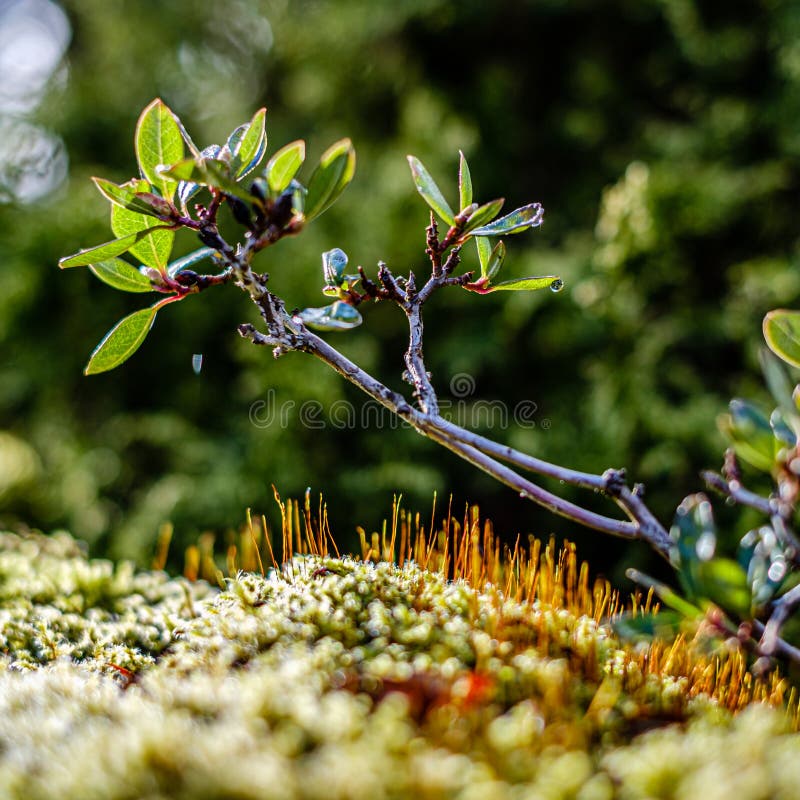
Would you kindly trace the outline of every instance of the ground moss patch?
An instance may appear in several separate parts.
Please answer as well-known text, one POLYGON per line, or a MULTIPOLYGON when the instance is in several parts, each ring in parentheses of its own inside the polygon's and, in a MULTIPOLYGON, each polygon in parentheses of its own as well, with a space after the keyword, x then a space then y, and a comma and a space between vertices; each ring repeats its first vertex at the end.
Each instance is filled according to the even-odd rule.
POLYGON ((800 745, 785 680, 750 678, 740 654, 703 654, 686 641, 649 647, 624 645, 613 632, 604 613, 613 604, 577 565, 573 552, 539 547, 533 591, 526 596, 513 581, 475 583, 487 565, 454 580, 445 558, 403 559, 403 564, 310 553, 293 557, 279 570, 234 573, 221 587, 88 558, 70 537, 1 535, 0 541, 0 796, 12 798, 484 798, 794 797, 800 781, 800 745))

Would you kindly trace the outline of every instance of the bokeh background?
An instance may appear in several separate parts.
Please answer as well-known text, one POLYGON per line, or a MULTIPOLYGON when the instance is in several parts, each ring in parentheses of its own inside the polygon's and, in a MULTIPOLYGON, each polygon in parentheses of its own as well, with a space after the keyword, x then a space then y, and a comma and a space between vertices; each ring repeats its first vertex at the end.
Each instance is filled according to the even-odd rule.
MULTIPOLYGON (((324 492, 335 533, 347 545, 357 524, 376 530, 400 492, 405 506, 429 513, 434 490, 457 507, 476 501, 506 535, 568 533, 605 568, 647 557, 643 550, 584 531, 533 506, 407 429, 309 429, 298 410, 306 399, 320 402, 326 421, 335 402, 363 403, 357 392, 319 364, 299 354, 276 360, 236 336, 235 324, 254 318, 247 300, 233 289, 210 292, 164 311, 141 351, 123 368, 98 378, 81 376, 88 354, 115 320, 144 304, 142 296, 115 293, 84 270, 58 271, 58 257, 109 238, 107 205, 88 180, 93 174, 124 181, 135 171, 131 137, 139 110, 155 96, 162 96, 201 144, 217 142, 266 104, 271 151, 296 137, 308 140, 311 161, 335 138, 352 136, 359 158, 356 179, 339 203, 298 238, 264 254, 261 263, 292 306, 321 305, 320 253, 337 245, 370 270, 382 258, 399 271, 424 267, 425 207, 412 189, 404 154, 418 155, 453 197, 458 148, 468 154, 479 199, 505 196, 510 208, 538 199, 548 211, 543 229, 508 240, 506 277, 553 273, 565 279, 565 291, 481 297, 457 291, 443 292, 428 307, 426 355, 443 398, 535 403, 534 426, 505 428, 478 421, 483 432, 537 455, 588 471, 623 465, 647 486, 650 505, 667 524, 682 496, 700 488, 698 470, 719 465, 724 444, 715 421, 733 395, 764 399, 758 363, 763 312, 798 303, 798 192, 800 182, 800 4, 776 0, 715 3, 690 0, 407 0, 217 0, 213 3, 104 0, 0 0, 0 517, 6 526, 64 527, 90 543, 93 553, 149 560, 159 524, 170 519, 184 545, 206 529, 221 533, 241 523, 247 507, 273 515, 272 483, 285 495, 324 492), (253 425, 251 408, 260 401, 285 410, 285 424, 253 425), (472 377, 474 392, 453 398, 448 383, 455 372, 472 377), (204 354, 201 374, 192 371, 192 355, 204 354)), ((331 336, 351 358, 399 390, 405 323, 392 308, 374 307, 362 329, 331 336)), ((196 247, 187 234, 179 247, 196 247)))

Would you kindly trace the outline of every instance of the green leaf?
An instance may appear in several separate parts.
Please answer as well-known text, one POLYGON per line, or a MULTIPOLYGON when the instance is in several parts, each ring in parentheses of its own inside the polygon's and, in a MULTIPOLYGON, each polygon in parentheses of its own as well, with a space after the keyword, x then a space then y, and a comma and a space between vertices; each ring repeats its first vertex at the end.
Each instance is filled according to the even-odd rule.
POLYGON ((300 139, 284 146, 273 155, 268 161, 265 172, 270 190, 275 194, 279 194, 287 188, 305 160, 305 142, 300 139))
POLYGON ((324 331, 333 331, 348 330, 359 326, 363 320, 357 309, 346 303, 338 301, 329 306, 318 308, 307 308, 298 313, 300 317, 306 325, 314 329, 324 331))
POLYGON ((504 198, 499 198, 477 208, 468 219, 465 225, 462 233, 462 237, 494 219, 500 211, 505 201, 504 198))
POLYGON ((331 146, 322 156, 319 164, 310 178, 304 205, 304 213, 307 220, 311 220, 324 212, 336 200, 352 179, 355 169, 355 153, 350 139, 342 139, 331 146))
POLYGON ((796 447, 798 439, 794 431, 786 422, 784 418, 782 409, 776 407, 771 414, 769 420, 774 436, 777 441, 781 446, 796 447))
MULTIPOLYGON (((174 231, 158 226, 154 228, 149 227, 148 217, 128 210, 117 205, 113 205, 111 211, 111 227, 115 234, 122 237, 134 235, 138 237, 135 243, 129 249, 132 255, 139 259, 144 265, 161 270, 165 268, 168 263, 174 240, 174 231), (138 236, 143 232, 144 236, 138 236)), ((146 182, 140 182, 140 186, 147 186, 146 182)))
POLYGON ((91 265, 110 258, 118 256, 128 251, 141 240, 155 232, 164 230, 166 226, 154 226, 131 233, 111 241, 79 252, 71 256, 59 260, 59 268, 67 268, 91 265))
POLYGON ((104 179, 93 177, 93 181, 101 193, 114 204, 138 213, 163 219, 170 219, 174 210, 169 202, 158 196, 148 192, 139 191, 130 183, 119 185, 104 179))
POLYGON ((460 211, 470 206, 473 201, 473 189, 471 175, 467 161, 462 151, 459 150, 459 197, 460 211))
POLYGON ((719 426, 722 431, 731 441, 735 451, 740 458, 758 469, 769 472, 773 469, 777 446, 773 431, 768 417, 753 404, 737 398, 732 400, 729 404, 730 413, 719 419, 719 426))
POLYGON ((773 397, 778 404, 783 423, 791 429, 795 438, 800 437, 800 418, 793 394, 795 388, 789 378, 786 369, 779 359, 774 356, 769 350, 762 348, 759 354, 763 373, 767 384, 773 397))
POLYGON ((418 192, 433 211, 451 227, 454 223, 454 214, 439 188, 423 164, 414 155, 408 155, 407 159, 411 170, 413 180, 418 192))
POLYGON ((698 619, 704 615, 701 609, 684 599, 669 586, 633 568, 628 568, 625 573, 627 577, 640 585, 653 589, 656 596, 667 606, 688 619, 698 619))
POLYGON ((184 145, 180 126, 174 114, 160 99, 156 99, 147 106, 140 115, 135 132, 135 149, 142 176, 159 189, 164 198, 171 200, 176 188, 175 182, 156 169, 161 166, 169 166, 181 160, 184 155, 184 145))
POLYGON ((629 641, 651 640, 657 638, 671 641, 680 633, 684 615, 674 611, 661 610, 661 611, 634 615, 630 612, 622 614, 611 621, 612 629, 622 638, 629 641))
POLYGON ((540 277, 531 277, 515 279, 488 286, 487 292, 500 291, 528 291, 539 290, 545 288, 552 288, 553 284, 560 280, 557 276, 542 276, 540 277))
POLYGON ((491 240, 486 237, 475 237, 474 241, 475 241, 478 253, 482 276, 487 276, 488 272, 489 264, 493 250, 491 240))
POLYGON ((152 326, 158 309, 154 306, 137 311, 121 320, 113 329, 109 331, 94 351, 84 371, 85 375, 97 374, 117 367, 129 358, 140 347, 152 326))
POLYGON ((686 497, 677 509, 669 534, 673 544, 670 550, 670 559, 686 592, 694 599, 698 594, 698 571, 700 563, 708 561, 714 556, 717 544, 717 533, 711 503, 703 493, 697 493, 686 497))
POLYGON ((750 615, 752 600, 750 587, 746 572, 736 561, 725 558, 715 558, 698 564, 697 577, 698 583, 697 590, 699 595, 710 600, 726 611, 731 612, 742 619, 750 615))
POLYGON ((203 157, 199 159, 186 159, 177 163, 164 173, 173 179, 190 184, 197 184, 212 187, 249 203, 254 199, 246 189, 230 178, 230 166, 220 159, 203 157))
POLYGON ((747 579, 752 597, 751 604, 753 608, 760 608, 772 599, 780 589, 788 573, 793 556, 785 552, 782 544, 772 527, 766 525, 751 530, 741 539, 737 555, 737 560, 740 566, 747 571, 747 579))
POLYGON ((486 269, 486 275, 491 280, 500 270, 505 259, 506 253, 506 249, 503 241, 500 239, 492 250, 486 269))
POLYGON ((209 247, 202 247, 172 262, 167 269, 169 277, 173 277, 181 271, 190 267, 204 259, 209 258, 213 259, 217 251, 209 247))
POLYGON ((253 117, 238 140, 233 143, 229 140, 228 145, 231 151, 232 156, 230 164, 231 172, 237 179, 246 175, 257 166, 264 154, 267 142, 265 127, 266 108, 260 108, 253 117))
POLYGON ((322 254, 323 274, 325 281, 328 286, 332 286, 339 287, 342 282, 348 262, 348 258, 345 252, 339 248, 335 248, 322 254))
POLYGON ((153 291, 150 279, 133 266, 117 257, 90 265, 90 269, 100 280, 116 289, 127 292, 140 293, 153 291))
POLYGON ((205 157, 198 158, 186 158, 175 163, 167 170, 163 174, 175 180, 198 183, 202 182, 204 176, 201 170, 200 164, 205 161, 205 157))
POLYGON ((767 345, 776 355, 792 366, 800 368, 800 311, 778 309, 767 313, 763 321, 763 332, 767 345))
POLYGON ((501 236, 513 233, 517 233, 542 224, 544 211, 540 203, 532 203, 513 212, 485 226, 473 230, 472 234, 476 236, 501 236))

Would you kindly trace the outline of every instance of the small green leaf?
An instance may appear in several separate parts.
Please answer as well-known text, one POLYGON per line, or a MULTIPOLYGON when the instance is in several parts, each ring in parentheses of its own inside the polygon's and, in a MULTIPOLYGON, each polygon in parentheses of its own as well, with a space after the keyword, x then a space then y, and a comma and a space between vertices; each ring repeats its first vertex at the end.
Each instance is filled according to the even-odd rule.
POLYGON ((640 614, 624 613, 611 621, 612 629, 622 638, 629 641, 651 640, 657 638, 672 641, 680 632, 685 615, 672 611, 660 610, 662 611, 640 614))
POLYGON ((795 387, 788 377, 784 364, 767 349, 763 348, 759 354, 763 373, 768 387, 780 410, 780 415, 784 424, 790 428, 796 438, 800 435, 800 415, 793 396, 795 387))
POLYGON ((196 184, 209 186, 247 202, 251 202, 253 198, 245 189, 230 177, 230 166, 220 159, 203 157, 199 159, 186 159, 175 164, 168 170, 164 174, 176 180, 190 184, 196 184))
POLYGON ((408 155, 407 159, 411 170, 413 180, 418 192, 433 211, 451 227, 454 223, 454 214, 439 188, 423 164, 414 155, 408 155))
POLYGON ((729 402, 730 413, 720 418, 719 423, 720 430, 731 440, 735 451, 740 458, 760 470, 770 472, 774 466, 777 447, 772 428, 767 416, 751 403, 737 398, 729 402))
POLYGON ((505 259, 506 253, 506 249, 503 241, 500 239, 492 250, 486 269, 486 275, 491 280, 500 270, 505 259))
POLYGON ((113 329, 109 331, 94 351, 84 371, 85 375, 97 374, 117 367, 129 358, 140 347, 152 326, 158 309, 154 306, 137 311, 121 320, 113 329))
MULTIPOLYGON (((165 268, 168 263, 174 240, 174 231, 161 226, 154 228, 149 227, 148 217, 128 210, 117 205, 113 205, 111 209, 111 227, 115 234, 122 237, 137 235, 144 232, 129 249, 132 255, 140 260, 144 265, 161 270, 165 268)), ((138 186, 149 188, 146 182, 142 181, 138 186)))
POLYGON ((716 552, 717 534, 711 503, 702 492, 686 497, 677 509, 669 534, 673 544, 670 550, 670 561, 677 572, 683 588, 692 599, 698 596, 699 583, 698 573, 699 565, 710 560, 716 552))
POLYGON ((781 446, 787 446, 793 448, 797 446, 797 436, 784 419, 782 409, 776 407, 771 414, 769 420, 775 438, 781 446))
POLYGON ((310 178, 304 205, 304 214, 309 221, 321 214, 333 204, 352 179, 355 169, 355 152, 350 139, 342 139, 331 146, 322 156, 319 164, 310 178))
POLYGON ((305 141, 297 140, 281 148, 268 161, 265 172, 270 190, 275 194, 279 194, 287 188, 305 160, 305 141))
POLYGON ((202 247, 172 262, 169 266, 167 271, 169 276, 173 277, 183 270, 190 267, 204 259, 209 258, 213 259, 217 251, 209 247, 202 247))
POLYGON ((113 258, 89 266, 90 270, 102 281, 116 289, 127 292, 138 293, 153 291, 150 279, 133 266, 118 258, 113 258))
POLYGON ((790 570, 793 554, 786 553, 781 540, 771 526, 766 525, 751 530, 741 539, 737 555, 737 561, 742 568, 747 570, 747 578, 752 597, 751 603, 754 608, 762 607, 773 598, 781 588, 790 570))
POLYGON ((698 619, 704 615, 701 609, 684 599, 669 586, 633 568, 628 568, 625 573, 627 577, 642 586, 653 589, 656 596, 667 606, 688 619, 698 619))
POLYGON ((764 318, 763 325, 763 333, 768 346, 776 355, 792 366, 800 368, 800 311, 779 309, 768 312, 764 318))
POLYGON ((357 309, 346 303, 338 301, 329 306, 318 308, 306 308, 298 314, 305 324, 314 329, 324 331, 333 331, 348 330, 356 327, 361 324, 362 318, 357 309))
POLYGON ((478 253, 481 270, 481 275, 485 277, 488 273, 489 264, 493 250, 491 240, 486 237, 475 237, 474 241, 475 241, 478 253))
POLYGON ((203 177, 203 175, 198 164, 206 159, 201 157, 200 159, 192 158, 183 159, 171 165, 169 169, 165 170, 163 174, 175 180, 191 182, 200 182, 203 177))
POLYGON ((151 193, 139 192, 129 184, 118 185, 104 179, 93 177, 92 179, 101 194, 113 203, 129 210, 139 213, 164 219, 170 217, 172 213, 172 208, 169 202, 151 193))
POLYGON ((533 203, 517 210, 485 226, 473 230, 472 234, 476 236, 501 236, 513 233, 518 233, 533 227, 542 225, 544 210, 540 203, 533 203))
POLYGON ((323 274, 325 281, 328 286, 333 286, 338 287, 341 285, 348 262, 348 258, 345 252, 339 248, 335 248, 322 254, 323 274))
POLYGON ((248 174, 257 166, 264 154, 267 142, 265 127, 266 108, 261 108, 256 113, 237 141, 233 143, 229 140, 228 145, 231 151, 232 157, 230 165, 232 174, 238 179, 248 174))
POLYGON ((501 210, 504 203, 504 198, 499 198, 477 208, 468 219, 465 225, 462 233, 462 237, 494 219, 501 210))
POLYGON ((473 201, 473 189, 471 175, 467 161, 462 151, 459 151, 459 195, 460 211, 470 206, 473 201))
POLYGON ((732 613, 743 619, 750 615, 752 600, 751 591, 746 572, 736 561, 725 558, 716 558, 699 563, 697 573, 697 590, 699 595, 710 600, 724 610, 732 613))
POLYGON ((164 230, 166 226, 154 226, 131 233, 111 241, 79 252, 71 256, 59 260, 59 268, 67 268, 91 265, 110 258, 118 256, 126 252, 143 239, 155 232, 164 230))
POLYGON ((542 276, 540 277, 531 277, 514 279, 489 286, 486 292, 501 291, 528 291, 539 290, 545 288, 552 288, 553 284, 560 279, 555 276, 542 276))
POLYGON ((135 134, 135 149, 138 161, 143 177, 158 188, 164 198, 171 200, 176 188, 175 182, 156 169, 161 166, 169 166, 181 160, 184 154, 184 147, 181 129, 174 114, 160 99, 156 99, 145 108, 139 118, 135 134))

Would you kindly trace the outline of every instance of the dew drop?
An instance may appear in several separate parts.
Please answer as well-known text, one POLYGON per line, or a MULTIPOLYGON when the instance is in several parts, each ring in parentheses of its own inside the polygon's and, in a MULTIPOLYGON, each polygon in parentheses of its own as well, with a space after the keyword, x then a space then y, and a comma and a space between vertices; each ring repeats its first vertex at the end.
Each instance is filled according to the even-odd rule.
POLYGON ((559 278, 552 281, 549 287, 551 291, 556 293, 562 291, 564 284, 563 280, 559 278))
POLYGON ((199 374, 202 368, 203 360, 203 354, 193 354, 192 359, 192 368, 195 374, 199 374))

